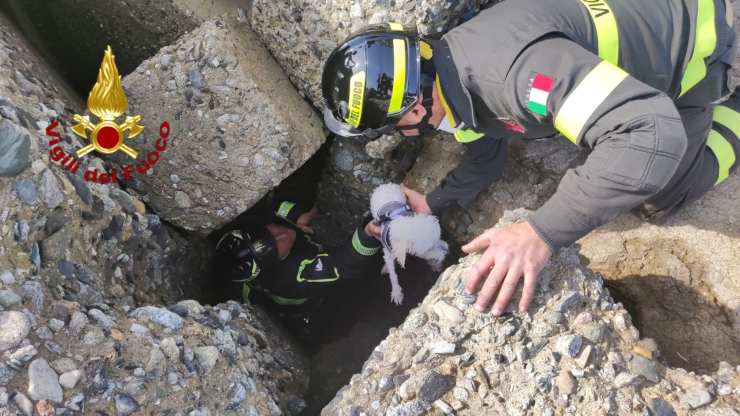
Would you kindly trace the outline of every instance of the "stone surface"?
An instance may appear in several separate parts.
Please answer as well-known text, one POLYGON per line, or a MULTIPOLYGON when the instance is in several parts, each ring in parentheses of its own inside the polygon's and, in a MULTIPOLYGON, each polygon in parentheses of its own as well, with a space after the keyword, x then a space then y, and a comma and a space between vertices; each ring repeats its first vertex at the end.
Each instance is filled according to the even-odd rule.
POLYGON ((0 176, 15 176, 21 172, 30 165, 30 140, 28 132, 23 128, 8 120, 2 119, 0 122, 0 176))
POLYGON ((15 311, 7 311, 3 312, 0 312, 0 352, 5 351, 14 347, 20 343, 29 333, 31 325, 25 314, 15 311))
POLYGON ((154 322, 165 327, 176 330, 181 329, 183 324, 182 318, 176 314, 165 309, 151 306, 145 306, 136 309, 131 313, 133 317, 154 322))
POLYGON ((35 401, 46 399, 58 403, 62 402, 63 396, 62 389, 60 385, 58 376, 45 360, 40 358, 35 360, 30 364, 29 369, 28 396, 35 401))
MULTIPOLYGON (((210 20, 144 62, 122 81, 128 94, 130 111, 138 113, 154 127, 163 120, 169 120, 172 133, 156 167, 132 184, 151 208, 168 221, 186 229, 207 233, 220 227, 250 207, 310 157, 324 141, 321 121, 295 91, 285 75, 266 50, 262 48, 246 24, 227 16, 220 19, 210 20), (162 55, 173 57, 169 68, 161 68, 160 63, 162 55), (177 175, 179 181, 172 183, 172 175, 177 175)), ((137 148, 153 149, 158 136, 156 127, 137 138, 137 148)), ((130 163, 122 156, 116 159, 121 163, 130 163)))

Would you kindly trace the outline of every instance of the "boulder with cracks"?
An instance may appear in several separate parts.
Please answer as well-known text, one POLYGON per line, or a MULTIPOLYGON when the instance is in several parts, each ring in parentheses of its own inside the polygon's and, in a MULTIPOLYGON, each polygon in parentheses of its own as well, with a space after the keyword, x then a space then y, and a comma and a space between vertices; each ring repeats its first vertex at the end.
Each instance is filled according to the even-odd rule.
MULTIPOLYGON (((206 21, 194 31, 183 36, 174 44, 163 48, 153 57, 143 62, 123 83, 128 95, 131 113, 142 115, 145 122, 156 124, 167 119, 173 131, 165 161, 159 163, 150 174, 140 176, 130 184, 153 209, 170 222, 189 230, 207 234, 230 221, 250 207, 308 159, 324 141, 321 122, 307 103, 300 98, 282 71, 251 33, 247 25, 230 16, 206 21)), ((155 128, 135 139, 139 147, 154 147, 157 137, 155 128)), ((118 163, 128 163, 121 155, 118 163)))

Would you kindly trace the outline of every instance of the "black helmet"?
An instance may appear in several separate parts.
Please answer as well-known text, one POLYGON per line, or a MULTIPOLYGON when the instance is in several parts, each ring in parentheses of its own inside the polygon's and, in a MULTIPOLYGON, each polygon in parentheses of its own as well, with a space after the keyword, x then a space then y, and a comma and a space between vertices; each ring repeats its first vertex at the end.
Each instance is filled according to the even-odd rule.
POLYGON ((322 91, 324 99, 324 118, 327 128, 337 135, 345 137, 360 136, 375 138, 394 130, 401 117, 418 103, 423 87, 433 84, 433 78, 423 75, 419 40, 416 33, 404 31, 399 23, 385 25, 370 26, 358 34, 352 35, 331 53, 324 66, 322 80, 322 91))
POLYGON ((233 230, 223 235, 217 244, 214 260, 216 266, 224 275, 219 277, 238 282, 250 281, 257 277, 262 270, 268 270, 278 262, 277 245, 272 235, 264 225, 253 226, 246 230, 233 230))

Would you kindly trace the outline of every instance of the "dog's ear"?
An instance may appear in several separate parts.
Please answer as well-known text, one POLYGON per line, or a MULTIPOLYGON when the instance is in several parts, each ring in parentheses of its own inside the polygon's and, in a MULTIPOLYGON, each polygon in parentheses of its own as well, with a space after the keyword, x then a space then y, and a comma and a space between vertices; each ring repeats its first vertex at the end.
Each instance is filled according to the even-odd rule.
POLYGON ((392 242, 392 249, 393 255, 396 260, 402 268, 405 268, 405 262, 410 242, 407 240, 400 239, 402 240, 392 242))

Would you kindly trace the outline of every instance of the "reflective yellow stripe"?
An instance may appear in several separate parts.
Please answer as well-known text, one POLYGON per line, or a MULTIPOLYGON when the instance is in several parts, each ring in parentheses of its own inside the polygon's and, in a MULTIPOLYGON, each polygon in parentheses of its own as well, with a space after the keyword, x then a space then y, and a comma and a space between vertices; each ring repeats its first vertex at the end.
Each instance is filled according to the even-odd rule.
POLYGON ((388 24, 391 30, 394 31, 403 31, 403 27, 401 23, 397 22, 389 22, 388 24))
POLYGON ((353 236, 352 241, 352 245, 354 250, 361 255, 366 256, 373 256, 379 251, 379 247, 368 247, 364 245, 361 241, 359 237, 359 232, 360 231, 356 230, 353 236))
POLYGON ((319 258, 324 257, 328 257, 328 254, 322 253, 311 259, 301 261, 297 274, 296 279, 299 282, 319 283, 330 282, 335 281, 339 279, 339 274, 337 269, 333 268, 335 275, 334 277, 325 279, 316 279, 310 280, 302 278, 302 274, 306 267, 311 264, 319 258))
POLYGON ((719 166, 717 179, 714 185, 716 185, 724 181, 729 175, 729 171, 735 162, 736 158, 733 148, 730 142, 719 133, 714 130, 711 130, 708 137, 707 145, 717 158, 719 166))
POLYGON ((285 201, 280 204, 280 205, 277 211, 277 216, 288 219, 287 218, 290 212, 295 205, 295 203, 289 201, 285 201))
POLYGON ((461 143, 467 143, 475 141, 483 137, 484 135, 469 129, 460 129, 454 132, 454 136, 457 141, 461 143))
POLYGON ((349 111, 345 120, 354 127, 358 127, 361 119, 364 100, 365 82, 365 71, 361 71, 351 76, 350 81, 350 88, 348 100, 348 109, 349 111))
POLYGON ((389 115, 397 112, 401 109, 405 92, 406 74, 406 42, 402 39, 393 39, 394 68, 394 72, 392 92, 388 110, 389 115))
POLYGON ((580 0, 582 4, 586 7, 592 19, 597 35, 597 42, 598 54, 600 58, 615 65, 619 64, 619 33, 616 19, 611 9, 606 0, 580 0))
POLYGON ((715 15, 714 0, 698 0, 698 7, 697 24, 694 47, 691 58, 686 68, 681 84, 681 92, 679 96, 684 94, 701 81, 706 75, 706 66, 705 59, 709 57, 715 50, 717 41, 717 37, 715 23, 715 15))
POLYGON ((433 51, 431 47, 428 43, 423 41, 419 41, 420 49, 420 57, 426 60, 431 60, 433 57, 433 51))
POLYGON ((588 74, 566 98, 556 116, 554 125, 558 131, 574 143, 578 142, 579 137, 587 121, 597 108, 628 75, 625 71, 606 61, 602 61, 588 74))
POLYGON ((739 113, 728 107, 724 106, 717 106, 714 111, 713 116, 713 120, 718 123, 730 129, 736 136, 736 137, 740 138, 740 113, 739 113))
POLYGON ((447 102, 442 90, 439 76, 437 74, 435 81, 436 88, 437 90, 437 94, 440 99, 442 106, 445 111, 446 115, 451 126, 457 126, 458 122, 455 119, 452 111, 447 102))

